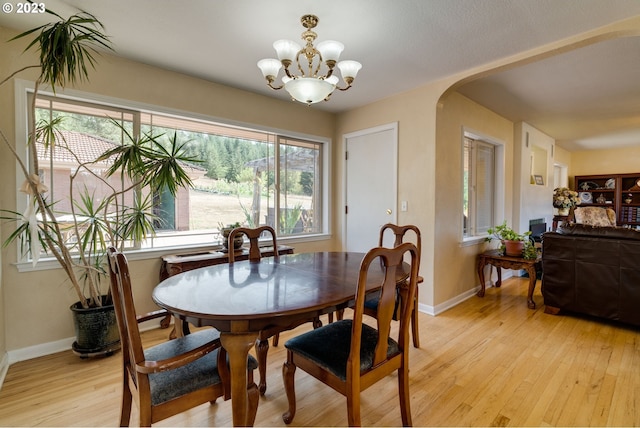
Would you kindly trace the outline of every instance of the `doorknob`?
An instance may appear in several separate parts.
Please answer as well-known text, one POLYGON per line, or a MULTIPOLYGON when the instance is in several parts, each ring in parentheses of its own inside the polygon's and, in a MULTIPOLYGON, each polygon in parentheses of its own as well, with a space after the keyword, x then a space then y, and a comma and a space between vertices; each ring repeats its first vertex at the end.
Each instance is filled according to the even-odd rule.
POLYGON ((390 215, 392 214, 392 210, 391 209, 387 209, 386 212, 389 216, 390 215))

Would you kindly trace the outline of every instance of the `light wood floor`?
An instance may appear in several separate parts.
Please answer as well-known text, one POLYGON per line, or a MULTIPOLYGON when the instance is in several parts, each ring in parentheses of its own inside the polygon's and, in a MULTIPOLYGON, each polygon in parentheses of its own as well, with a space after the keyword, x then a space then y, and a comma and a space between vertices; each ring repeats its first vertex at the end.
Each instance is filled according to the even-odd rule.
MULTIPOLYGON (((411 349, 411 400, 413 420, 415 426, 640 426, 640 337, 637 329, 575 316, 555 316, 544 314, 539 287, 534 297, 539 309, 529 310, 526 306, 527 279, 516 278, 505 281, 502 289, 489 288, 484 298, 475 297, 436 317, 420 314, 421 349, 411 349)), ((11 365, 0 395, 0 426, 117 426, 120 400, 120 354, 107 358, 81 360, 70 351, 11 365)), ((323 426, 346 425, 345 399, 299 370, 296 374, 298 408, 294 426, 323 426)), ((396 376, 391 376, 363 393, 362 402, 363 426, 396 426, 401 423, 397 400, 396 376)), ((261 398, 256 421, 257 426, 285 426, 280 415, 287 408, 281 378, 281 365, 285 358, 282 345, 269 351, 268 388, 266 396, 261 398)), ((155 425, 160 426, 230 426, 230 403, 219 400, 214 406, 206 404, 155 425)), ((144 334, 146 344, 165 339, 168 330, 154 330, 144 334)), ((311 327, 303 326, 281 336, 281 344, 290 336, 311 327)), ((138 414, 134 411, 134 426, 138 414)))

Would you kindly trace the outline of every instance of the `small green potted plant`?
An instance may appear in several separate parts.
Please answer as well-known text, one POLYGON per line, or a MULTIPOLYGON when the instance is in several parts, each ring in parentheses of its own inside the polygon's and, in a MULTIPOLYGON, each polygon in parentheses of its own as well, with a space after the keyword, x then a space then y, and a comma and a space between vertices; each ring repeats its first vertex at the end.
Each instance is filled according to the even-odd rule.
POLYGON ((495 239, 501 240, 501 245, 500 250, 507 256, 530 258, 533 253, 527 247, 533 247, 529 239, 532 231, 529 231, 519 234, 507 225, 506 220, 501 224, 488 229, 487 232, 490 235, 485 239, 488 241, 495 239))
MULTIPOLYGON (((229 224, 225 225, 223 223, 219 223, 219 228, 221 236, 223 237, 222 242, 223 247, 228 251, 228 238, 231 231, 236 228, 241 227, 241 223, 239 222, 229 224)), ((243 235, 237 235, 234 240, 234 249, 239 249, 243 244, 244 240, 243 235)))

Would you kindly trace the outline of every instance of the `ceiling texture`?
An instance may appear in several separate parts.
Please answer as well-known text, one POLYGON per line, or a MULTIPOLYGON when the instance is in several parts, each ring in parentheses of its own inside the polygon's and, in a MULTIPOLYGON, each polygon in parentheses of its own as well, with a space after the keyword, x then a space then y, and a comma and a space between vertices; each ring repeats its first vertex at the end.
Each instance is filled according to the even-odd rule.
MULTIPOLYGON (((319 17, 316 43, 325 40, 338 40, 346 46, 341 58, 362 62, 363 67, 350 91, 333 93, 330 101, 303 108, 317 108, 337 113, 361 106, 506 57, 640 14, 640 0, 253 0, 47 0, 46 6, 64 16, 84 9, 102 21, 118 55, 141 62, 272 97, 288 99, 287 92, 270 90, 255 63, 262 58, 275 57, 272 42, 284 38, 298 41, 303 29, 299 21, 302 15, 312 13, 319 17)), ((602 42, 487 76, 465 84, 457 91, 514 122, 524 121, 556 139, 559 145, 571 151, 640 144, 640 37, 627 37, 602 42)), ((24 30, 47 22, 47 15, 22 15, 15 13, 0 13, 0 26, 24 30)))

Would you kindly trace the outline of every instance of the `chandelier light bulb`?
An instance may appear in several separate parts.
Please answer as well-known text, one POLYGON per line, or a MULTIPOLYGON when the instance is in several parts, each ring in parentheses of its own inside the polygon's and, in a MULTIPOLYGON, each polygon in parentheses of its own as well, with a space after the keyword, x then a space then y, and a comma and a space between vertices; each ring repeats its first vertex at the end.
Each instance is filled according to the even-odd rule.
POLYGON ((296 59, 297 55, 301 48, 300 45, 290 40, 279 40, 273 43, 274 48, 280 61, 287 60, 291 62, 296 59))
POLYGON ((340 55, 344 49, 344 45, 341 43, 336 41, 332 41, 324 41, 318 44, 317 49, 320 53, 322 57, 325 62, 333 61, 334 63, 338 61, 340 55))
POLYGON ((344 79, 350 78, 354 80, 362 66, 359 62, 351 60, 346 60, 338 63, 337 66, 340 70, 341 73, 344 79))
POLYGON ((264 77, 268 79, 268 81, 270 77, 272 82, 278 74, 279 71, 282 66, 281 62, 275 59, 263 59, 258 61, 257 65, 260 69, 264 77))

